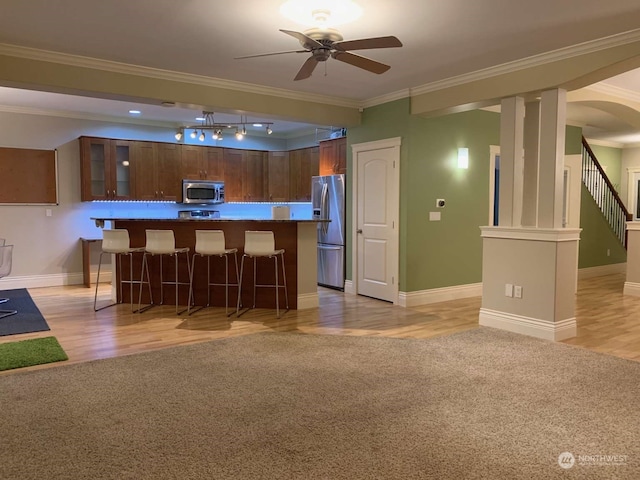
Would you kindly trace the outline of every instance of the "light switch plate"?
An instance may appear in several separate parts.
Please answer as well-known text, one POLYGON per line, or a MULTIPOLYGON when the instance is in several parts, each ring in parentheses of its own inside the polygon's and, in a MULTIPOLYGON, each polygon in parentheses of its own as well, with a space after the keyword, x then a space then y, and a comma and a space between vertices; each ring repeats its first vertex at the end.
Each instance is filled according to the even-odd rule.
POLYGON ((505 284, 505 296, 508 297, 513 297, 513 284, 505 284))
POLYGON ((441 212, 429 212, 429 220, 432 221, 440 221, 441 219, 441 212))
POLYGON ((521 299, 522 297, 522 286, 516 286, 518 285, 514 286, 514 297, 517 298, 521 299))

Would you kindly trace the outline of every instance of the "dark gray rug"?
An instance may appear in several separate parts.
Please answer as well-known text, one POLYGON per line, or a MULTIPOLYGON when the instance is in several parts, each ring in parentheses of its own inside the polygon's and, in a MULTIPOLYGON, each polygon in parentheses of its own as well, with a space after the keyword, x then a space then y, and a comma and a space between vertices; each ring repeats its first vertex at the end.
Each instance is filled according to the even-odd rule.
POLYGON ((428 340, 420 340, 265 333, 81 364, 0 375, 0 478, 15 479, 355 479, 640 479, 639 415, 640 363, 482 327, 469 332, 428 340))
POLYGON ((0 318, 0 336, 51 330, 26 289, 13 289, 11 290, 0 290, 0 298, 9 298, 8 302, 0 304, 0 310, 17 310, 19 313, 4 318, 0 318))

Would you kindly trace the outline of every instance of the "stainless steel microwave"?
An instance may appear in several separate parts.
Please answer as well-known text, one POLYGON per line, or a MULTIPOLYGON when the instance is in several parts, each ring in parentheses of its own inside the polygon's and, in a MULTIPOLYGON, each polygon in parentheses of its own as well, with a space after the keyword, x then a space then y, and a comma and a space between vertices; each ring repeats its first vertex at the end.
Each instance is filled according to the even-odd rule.
POLYGON ((224 203, 224 181, 190 180, 186 179, 182 181, 182 203, 187 204, 217 204, 224 203))

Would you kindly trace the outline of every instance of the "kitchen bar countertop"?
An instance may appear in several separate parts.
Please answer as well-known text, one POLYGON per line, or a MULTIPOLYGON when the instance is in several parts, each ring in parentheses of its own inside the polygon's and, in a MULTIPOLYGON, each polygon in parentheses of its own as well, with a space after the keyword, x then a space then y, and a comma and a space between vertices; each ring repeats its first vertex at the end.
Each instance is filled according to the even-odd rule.
POLYGON ((157 222, 167 221, 176 222, 242 222, 257 222, 280 223, 307 223, 330 222, 330 220, 316 219, 269 219, 235 218, 228 217, 220 218, 180 218, 176 217, 156 218, 134 218, 112 217, 91 217, 91 220, 98 221, 126 221, 157 222))

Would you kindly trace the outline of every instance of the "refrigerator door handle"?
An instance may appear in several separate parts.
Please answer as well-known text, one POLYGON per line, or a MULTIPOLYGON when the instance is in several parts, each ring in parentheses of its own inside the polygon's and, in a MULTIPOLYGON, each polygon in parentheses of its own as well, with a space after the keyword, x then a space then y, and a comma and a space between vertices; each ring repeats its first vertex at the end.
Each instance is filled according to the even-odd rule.
POLYGON ((340 246, 333 246, 319 245, 318 248, 322 250, 340 250, 344 247, 340 246))
MULTIPOLYGON (((328 191, 328 183, 323 183, 321 207, 322 209, 322 219, 329 220, 329 212, 328 191)), ((322 230, 323 234, 328 234, 328 223, 323 222, 322 226, 322 230)))

